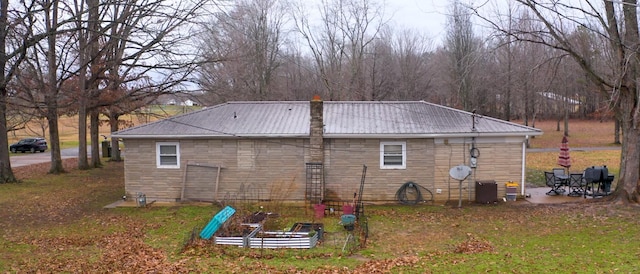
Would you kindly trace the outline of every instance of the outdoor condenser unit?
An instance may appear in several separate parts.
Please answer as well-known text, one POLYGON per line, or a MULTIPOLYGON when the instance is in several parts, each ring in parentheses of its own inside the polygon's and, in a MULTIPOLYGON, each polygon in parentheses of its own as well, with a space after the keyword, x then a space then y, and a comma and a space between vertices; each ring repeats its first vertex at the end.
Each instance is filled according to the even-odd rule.
POLYGON ((477 203, 488 204, 497 202, 497 185, 495 180, 485 180, 483 181, 476 181, 475 192, 476 190, 476 195, 475 199, 477 203))

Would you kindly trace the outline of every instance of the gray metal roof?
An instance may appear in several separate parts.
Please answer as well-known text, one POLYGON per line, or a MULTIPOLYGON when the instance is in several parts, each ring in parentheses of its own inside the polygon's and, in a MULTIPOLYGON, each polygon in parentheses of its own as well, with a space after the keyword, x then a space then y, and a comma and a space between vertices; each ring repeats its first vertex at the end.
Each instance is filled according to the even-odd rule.
MULTIPOLYGON (((479 115, 475 115, 475 130, 472 130, 474 122, 472 113, 421 101, 324 101, 324 138, 418 138, 468 136, 533 136, 542 134, 541 130, 497 119, 479 115)), ((116 138, 190 138, 231 137, 308 137, 310 122, 310 103, 306 101, 256 101, 254 102, 231 102, 119 131, 111 135, 116 138)))

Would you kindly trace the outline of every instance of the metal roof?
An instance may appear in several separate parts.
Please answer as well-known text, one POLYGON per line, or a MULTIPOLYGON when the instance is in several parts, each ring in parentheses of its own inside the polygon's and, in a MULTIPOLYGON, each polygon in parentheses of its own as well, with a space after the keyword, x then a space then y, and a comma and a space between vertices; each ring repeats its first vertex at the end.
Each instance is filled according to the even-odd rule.
MULTIPOLYGON (((541 130, 493 118, 421 101, 324 101, 324 138, 422 138, 468 136, 533 136, 542 134, 541 130)), ((111 137, 120 138, 198 138, 223 137, 308 137, 310 124, 310 103, 306 101, 246 101, 225 103, 216 106, 115 132, 111 137)))

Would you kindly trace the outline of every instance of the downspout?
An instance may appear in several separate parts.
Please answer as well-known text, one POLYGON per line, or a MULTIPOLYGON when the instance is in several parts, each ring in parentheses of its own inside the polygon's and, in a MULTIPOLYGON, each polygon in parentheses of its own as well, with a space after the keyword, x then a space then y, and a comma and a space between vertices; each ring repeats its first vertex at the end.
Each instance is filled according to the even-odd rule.
POLYGON ((525 196, 525 183, 526 163, 526 144, 529 137, 530 136, 526 135, 525 138, 524 142, 522 142, 522 154, 521 181, 521 195, 525 196))

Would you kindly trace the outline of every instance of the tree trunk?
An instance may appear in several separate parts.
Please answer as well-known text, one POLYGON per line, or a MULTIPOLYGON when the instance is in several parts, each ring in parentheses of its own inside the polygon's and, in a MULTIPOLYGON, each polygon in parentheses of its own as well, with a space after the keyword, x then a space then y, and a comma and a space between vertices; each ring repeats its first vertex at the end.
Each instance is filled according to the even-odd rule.
MULTIPOLYGON (((112 151, 110 159, 113 161, 122 161, 119 148, 119 143, 118 138, 112 138, 111 141, 111 149, 112 151)), ((114 132, 118 131, 118 123, 119 115, 115 114, 113 114, 109 116, 110 122, 110 132, 114 132)))
POLYGON ((616 190, 616 200, 625 203, 631 202, 638 203, 640 182, 640 129, 638 128, 640 124, 640 117, 638 117, 638 111, 639 105, 638 96, 640 92, 637 82, 636 83, 640 64, 640 60, 634 50, 640 45, 640 35, 638 32, 638 25, 636 5, 636 1, 628 0, 624 0, 623 10, 625 30, 624 35, 625 48, 622 48, 625 58, 619 61, 626 65, 622 67, 624 70, 617 102, 616 117, 621 119, 621 123, 623 136, 623 144, 621 152, 620 176, 616 190))
POLYGON ((623 122, 623 143, 621 151, 620 175, 617 181, 618 182, 615 190, 613 194, 615 201, 622 203, 632 202, 636 203, 640 202, 640 177, 640 129, 633 127, 629 124, 623 122))
POLYGON ((51 156, 51 164, 49 172, 55 174, 63 173, 64 169, 61 157, 59 132, 58 127, 58 110, 57 95, 58 91, 57 84, 57 70, 56 45, 57 35, 55 34, 58 20, 58 1, 53 1, 51 5, 47 5, 45 17, 47 31, 50 33, 47 37, 48 48, 46 53, 47 57, 46 92, 45 96, 46 114, 49 130, 49 140, 51 156))
MULTIPOLYGON (((78 165, 78 169, 82 170, 89 169, 87 147, 88 146, 86 137, 87 135, 87 124, 86 101, 85 96, 86 92, 86 89, 81 91, 79 103, 78 122, 78 131, 79 144, 78 165)), ((80 78, 84 79, 81 73, 80 78)))
POLYGON ((99 137, 99 114, 98 110, 94 108, 90 112, 90 129, 91 151, 91 167, 96 168, 100 167, 101 163, 99 155, 100 144, 99 137))
POLYGON ((614 132, 614 144, 621 144, 620 139, 620 120, 617 118, 615 118, 614 121, 615 121, 614 132))
POLYGON ((6 52, 6 48, 7 30, 9 26, 8 19, 8 0, 2 0, 0 3, 0 67, 3 71, 0 71, 0 183, 7 183, 18 182, 12 171, 10 162, 9 149, 7 130, 7 120, 6 115, 7 105, 7 85, 6 68, 8 60, 6 52))
MULTIPOLYGON (((87 76, 89 59, 91 59, 88 44, 89 44, 88 40, 90 35, 88 31, 80 31, 78 35, 79 59, 80 68, 78 74, 79 88, 78 97, 78 133, 79 149, 77 166, 78 164, 78 169, 83 170, 89 169, 87 146, 87 110, 89 93, 87 76)), ((79 15, 76 23, 79 29, 91 26, 86 26, 82 16, 79 15)), ((85 13, 78 11, 78 15, 85 13)), ((90 15, 95 16, 92 12, 90 15)), ((93 20, 97 20, 97 18, 93 18, 93 20)))
MULTIPOLYGON (((54 73, 50 73, 47 75, 48 79, 48 93, 45 97, 46 107, 46 115, 48 123, 49 133, 49 141, 51 157, 51 164, 49 173, 56 174, 65 172, 62 161, 58 123, 58 106, 56 97, 57 89, 55 81, 56 77, 55 70, 51 68, 55 66, 55 60, 50 60, 47 62, 54 62, 54 63, 49 63, 49 71, 54 71, 54 73)), ((51 59, 51 51, 49 54, 51 59)))
MULTIPOLYGON (((6 86, 0 84, 0 183, 13 183, 17 181, 12 171, 10 162, 8 138, 7 131, 6 108, 6 97, 7 95, 6 86)), ((5 56, 0 56, 1 58, 5 56)))
MULTIPOLYGON (((49 172, 53 174, 57 174, 65 172, 61 156, 60 140, 59 135, 58 124, 57 103, 56 106, 47 106, 47 117, 49 128, 49 140, 51 155, 51 164, 49 172)), ((51 100, 55 103, 55 98, 51 100)))

